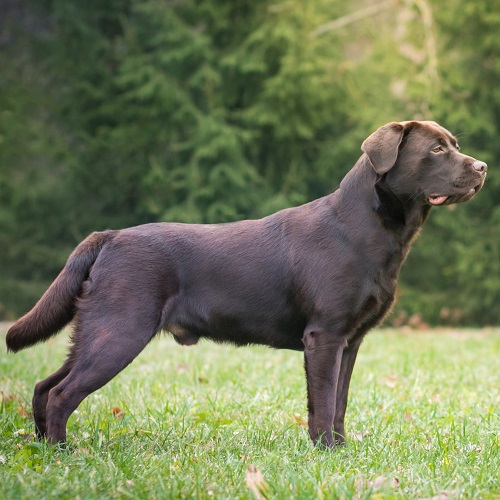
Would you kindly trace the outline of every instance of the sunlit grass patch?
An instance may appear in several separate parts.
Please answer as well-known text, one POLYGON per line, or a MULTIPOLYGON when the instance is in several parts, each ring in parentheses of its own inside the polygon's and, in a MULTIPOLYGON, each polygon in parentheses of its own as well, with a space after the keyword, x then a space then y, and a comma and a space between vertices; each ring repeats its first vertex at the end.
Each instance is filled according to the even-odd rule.
POLYGON ((388 330, 371 333, 361 348, 354 373, 346 422, 350 444, 331 453, 312 448, 307 431, 306 393, 302 354, 259 347, 236 348, 203 342, 193 348, 180 347, 168 338, 154 340, 131 366, 101 390, 87 398, 70 419, 68 427, 70 450, 63 450, 33 441, 30 402, 34 384, 60 367, 66 351, 64 335, 51 342, 14 355, 5 353, 0 356, 0 469, 2 477, 0 496, 6 498, 51 497, 218 498, 253 498, 258 495, 276 498, 429 498, 443 493, 451 497, 497 498, 500 493, 500 397, 498 371, 500 331, 432 331, 410 335, 388 330))

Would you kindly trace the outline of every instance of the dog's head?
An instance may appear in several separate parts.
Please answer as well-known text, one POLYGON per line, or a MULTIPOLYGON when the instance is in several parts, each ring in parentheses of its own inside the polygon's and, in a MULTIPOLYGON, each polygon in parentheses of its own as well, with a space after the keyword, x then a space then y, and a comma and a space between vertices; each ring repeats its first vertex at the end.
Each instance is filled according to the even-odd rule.
POLYGON ((459 152, 459 147, 456 139, 449 131, 432 121, 410 121, 406 122, 393 122, 379 128, 363 142, 362 148, 376 172, 384 177, 384 181, 393 193, 403 198, 433 206, 463 202, 472 198, 482 188, 486 175, 487 167, 485 163, 459 152))

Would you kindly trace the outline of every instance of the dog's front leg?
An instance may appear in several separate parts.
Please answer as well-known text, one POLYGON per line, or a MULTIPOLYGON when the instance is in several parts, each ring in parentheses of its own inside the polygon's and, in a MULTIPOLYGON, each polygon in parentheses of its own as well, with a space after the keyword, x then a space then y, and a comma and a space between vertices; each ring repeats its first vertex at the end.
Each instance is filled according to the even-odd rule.
POLYGON ((347 344, 345 338, 340 338, 334 333, 320 328, 308 328, 303 336, 308 399, 309 422, 308 423, 310 436, 315 444, 320 440, 321 444, 328 447, 333 447, 335 443, 332 432, 337 396, 337 387, 343 351, 347 344))
POLYGON ((357 354, 362 341, 362 336, 347 347, 343 351, 337 389, 335 414, 334 421, 334 429, 336 442, 339 444, 345 444, 346 440, 344 425, 344 420, 347 406, 349 386, 351 377, 357 354))

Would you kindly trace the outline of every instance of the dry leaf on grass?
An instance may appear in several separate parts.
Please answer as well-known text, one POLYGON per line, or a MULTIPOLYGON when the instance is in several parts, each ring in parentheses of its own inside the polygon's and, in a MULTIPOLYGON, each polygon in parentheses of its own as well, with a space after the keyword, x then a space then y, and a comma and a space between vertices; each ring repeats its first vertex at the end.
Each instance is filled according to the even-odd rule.
POLYGON ((28 417, 29 413, 26 409, 24 405, 23 401, 21 397, 15 394, 7 394, 1 391, 0 392, 0 403, 8 403, 15 402, 19 403, 19 407, 17 409, 17 414, 23 417, 28 417))
POLYGON ((1 391, 0 392, 0 402, 5 402, 5 403, 13 401, 22 401, 20 397, 17 395, 7 394, 1 391))
POLYGON ((124 411, 122 410, 118 407, 114 407, 112 410, 112 414, 118 419, 122 419, 124 415, 124 411))
POLYGON ((397 385, 397 376, 392 374, 388 374, 384 382, 387 387, 391 388, 395 388, 397 385))
POLYGON ((307 427, 308 425, 308 421, 302 417, 299 413, 294 413, 294 418, 297 425, 307 427))
POLYGON ((261 472, 255 465, 251 464, 248 468, 246 472, 245 481, 248 488, 254 493, 255 497, 259 500, 266 499, 268 498, 267 489, 267 485, 265 481, 261 472))
POLYGON ((17 411, 18 415, 23 417, 27 417, 28 415, 28 411, 23 407, 25 406, 20 406, 17 411))

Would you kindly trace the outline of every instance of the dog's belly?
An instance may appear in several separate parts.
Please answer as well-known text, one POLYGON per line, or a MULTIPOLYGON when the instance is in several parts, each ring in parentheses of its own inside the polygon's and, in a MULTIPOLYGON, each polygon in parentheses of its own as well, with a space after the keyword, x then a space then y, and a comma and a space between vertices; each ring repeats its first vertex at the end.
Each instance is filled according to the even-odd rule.
POLYGON ((218 342, 228 342, 240 346, 255 344, 266 345, 275 348, 282 348, 296 350, 303 350, 302 336, 307 322, 301 315, 289 310, 285 312, 277 310, 256 310, 250 306, 245 310, 234 311, 209 310, 205 307, 190 306, 185 304, 171 311, 169 318, 162 329, 171 333, 176 341, 182 345, 195 345, 200 338, 205 338, 218 342))
POLYGON ((273 348, 297 350, 301 351, 305 348, 302 341, 303 329, 300 330, 300 334, 294 335, 293 332, 286 332, 272 331, 264 329, 258 332, 253 332, 238 330, 227 330, 223 332, 208 329, 202 330, 196 327, 187 327, 175 325, 168 329, 178 344, 188 346, 197 344, 200 338, 206 338, 218 342, 227 342, 239 346, 243 346, 251 344, 256 344, 265 345, 273 348))

